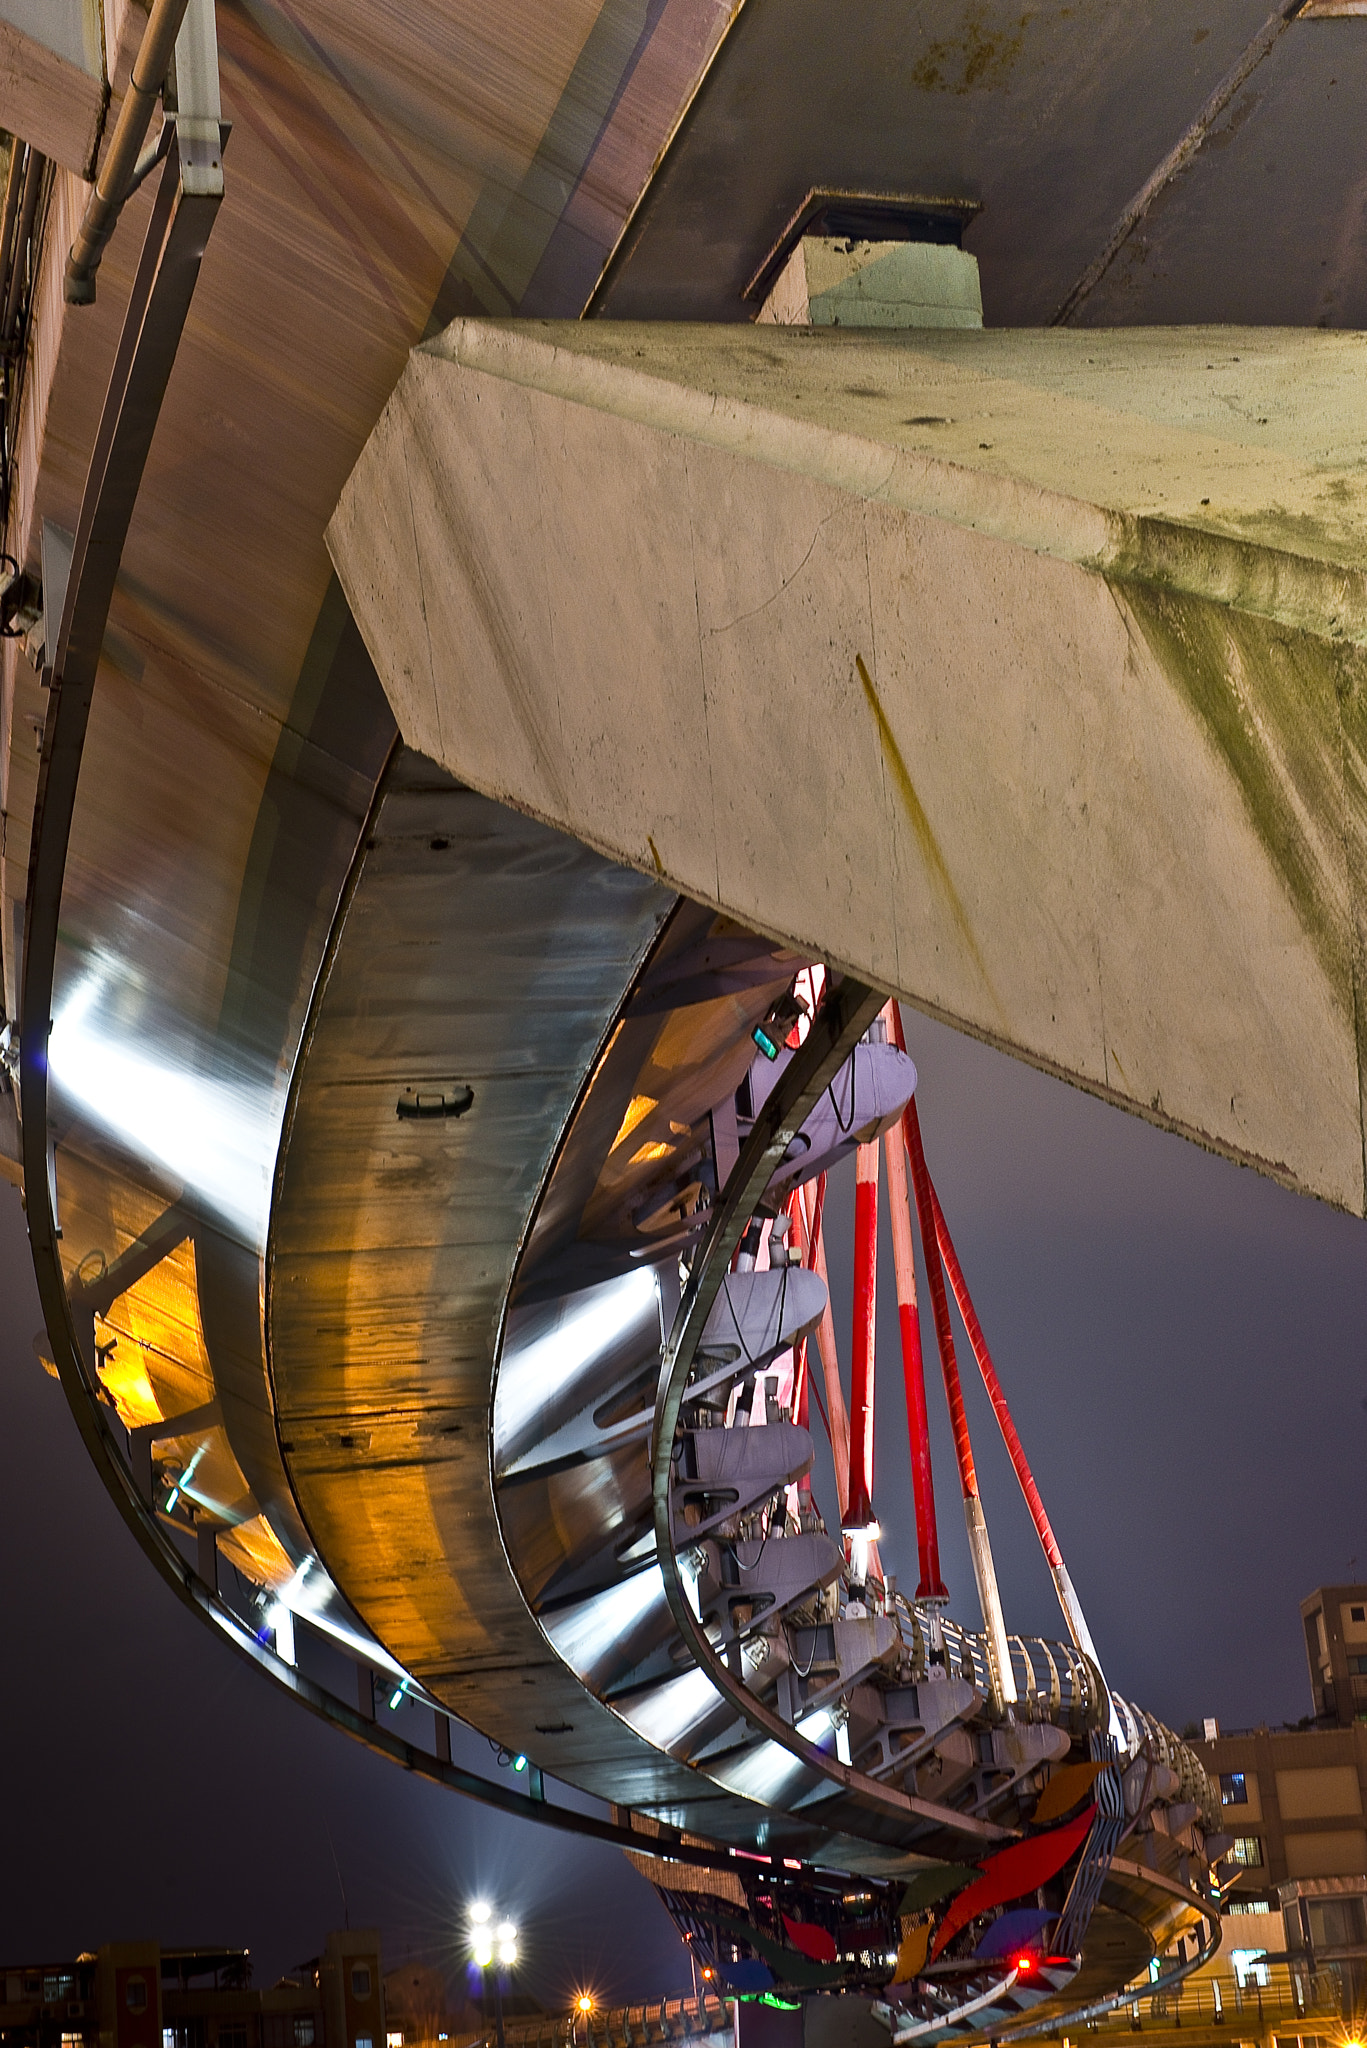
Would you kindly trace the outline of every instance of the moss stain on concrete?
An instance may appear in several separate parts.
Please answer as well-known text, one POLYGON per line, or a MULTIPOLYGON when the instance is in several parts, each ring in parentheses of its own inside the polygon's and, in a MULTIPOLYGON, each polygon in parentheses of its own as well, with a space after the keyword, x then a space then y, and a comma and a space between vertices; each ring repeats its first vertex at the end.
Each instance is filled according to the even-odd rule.
POLYGON ((1142 582, 1116 579, 1112 588, 1127 608, 1164 673, 1193 711, 1237 784, 1248 818, 1347 1016, 1355 1013, 1349 884, 1346 868, 1343 738, 1340 705, 1354 669, 1364 665, 1360 651, 1227 606, 1142 582))

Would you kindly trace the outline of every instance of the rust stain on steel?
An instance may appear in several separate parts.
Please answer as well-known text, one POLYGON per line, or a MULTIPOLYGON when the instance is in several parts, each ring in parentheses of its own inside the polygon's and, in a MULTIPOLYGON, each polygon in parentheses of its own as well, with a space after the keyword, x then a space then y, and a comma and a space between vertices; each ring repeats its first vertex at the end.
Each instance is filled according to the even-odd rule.
POLYGON ((933 829, 923 807, 862 655, 856 652, 855 665, 879 734, 882 751, 928 869, 945 899, 962 940, 999 1015, 1005 1020, 1005 1012, 991 981, 963 905, 953 881, 933 829))

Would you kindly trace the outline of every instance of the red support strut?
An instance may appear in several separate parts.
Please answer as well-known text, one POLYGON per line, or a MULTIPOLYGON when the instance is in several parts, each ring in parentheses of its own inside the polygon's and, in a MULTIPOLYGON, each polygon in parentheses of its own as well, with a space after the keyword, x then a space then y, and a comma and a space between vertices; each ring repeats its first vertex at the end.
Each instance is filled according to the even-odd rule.
POLYGON ((936 1234, 933 1209, 916 1104, 914 1095, 903 1112, 903 1129, 909 1155, 921 1237, 962 1492, 965 1500, 978 1498, 978 1487, 936 1234))
MULTIPOLYGON (((899 1122, 884 1138, 908 1428, 919 1559, 918 1599, 948 1599, 941 1575, 917 1293, 904 1134, 899 1122)), ((895 1031, 901 1028, 892 1004, 895 1031)))
POLYGON ((873 1479, 876 1291, 879 1148, 877 1140, 858 1146, 856 1157, 854 1292, 850 1428, 849 1498, 842 1525, 848 1534, 877 1534, 871 1499, 873 1479))

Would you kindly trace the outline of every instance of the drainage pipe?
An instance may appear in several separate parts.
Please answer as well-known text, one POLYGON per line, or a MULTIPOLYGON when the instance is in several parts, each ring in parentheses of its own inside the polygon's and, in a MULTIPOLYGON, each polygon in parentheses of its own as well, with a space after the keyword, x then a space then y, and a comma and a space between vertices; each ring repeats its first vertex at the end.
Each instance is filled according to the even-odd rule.
POLYGON ((6 294, 11 269, 16 257, 15 234, 26 152, 24 145, 16 138, 11 141, 11 150, 0 221, 0 302, 6 294))
POLYGON ((25 253, 33 233, 43 173, 46 166, 44 157, 34 149, 28 148, 19 212, 18 229, 13 241, 0 332, 6 345, 14 338, 26 270, 25 253))
POLYGON ((130 80, 106 154, 67 260, 63 295, 70 304, 91 304, 95 298, 95 274, 137 171, 139 157, 155 105, 163 87, 189 0, 153 0, 148 20, 131 72, 130 80))

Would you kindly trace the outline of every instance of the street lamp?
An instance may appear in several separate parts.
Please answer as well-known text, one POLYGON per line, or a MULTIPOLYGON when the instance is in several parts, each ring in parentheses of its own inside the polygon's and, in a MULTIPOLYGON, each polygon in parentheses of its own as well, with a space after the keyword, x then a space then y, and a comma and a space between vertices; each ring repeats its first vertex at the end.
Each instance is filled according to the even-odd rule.
POLYGON ((468 1911, 472 1960, 480 1970, 483 1990, 485 1972, 497 1960, 499 1966, 494 1973, 498 2048, 506 2048, 502 2002, 502 1969, 510 1970, 517 1960, 518 1936, 516 1925, 505 1919, 495 1923, 493 1909, 486 1901, 473 1902, 468 1911))
POLYGON ((579 2019, 583 2019, 585 2023, 585 2040, 588 2041, 588 2022, 595 2009, 595 2001, 591 1992, 583 1991, 577 1995, 572 2018, 570 2034, 571 2042, 576 2044, 578 2037, 577 2031, 579 2019))

